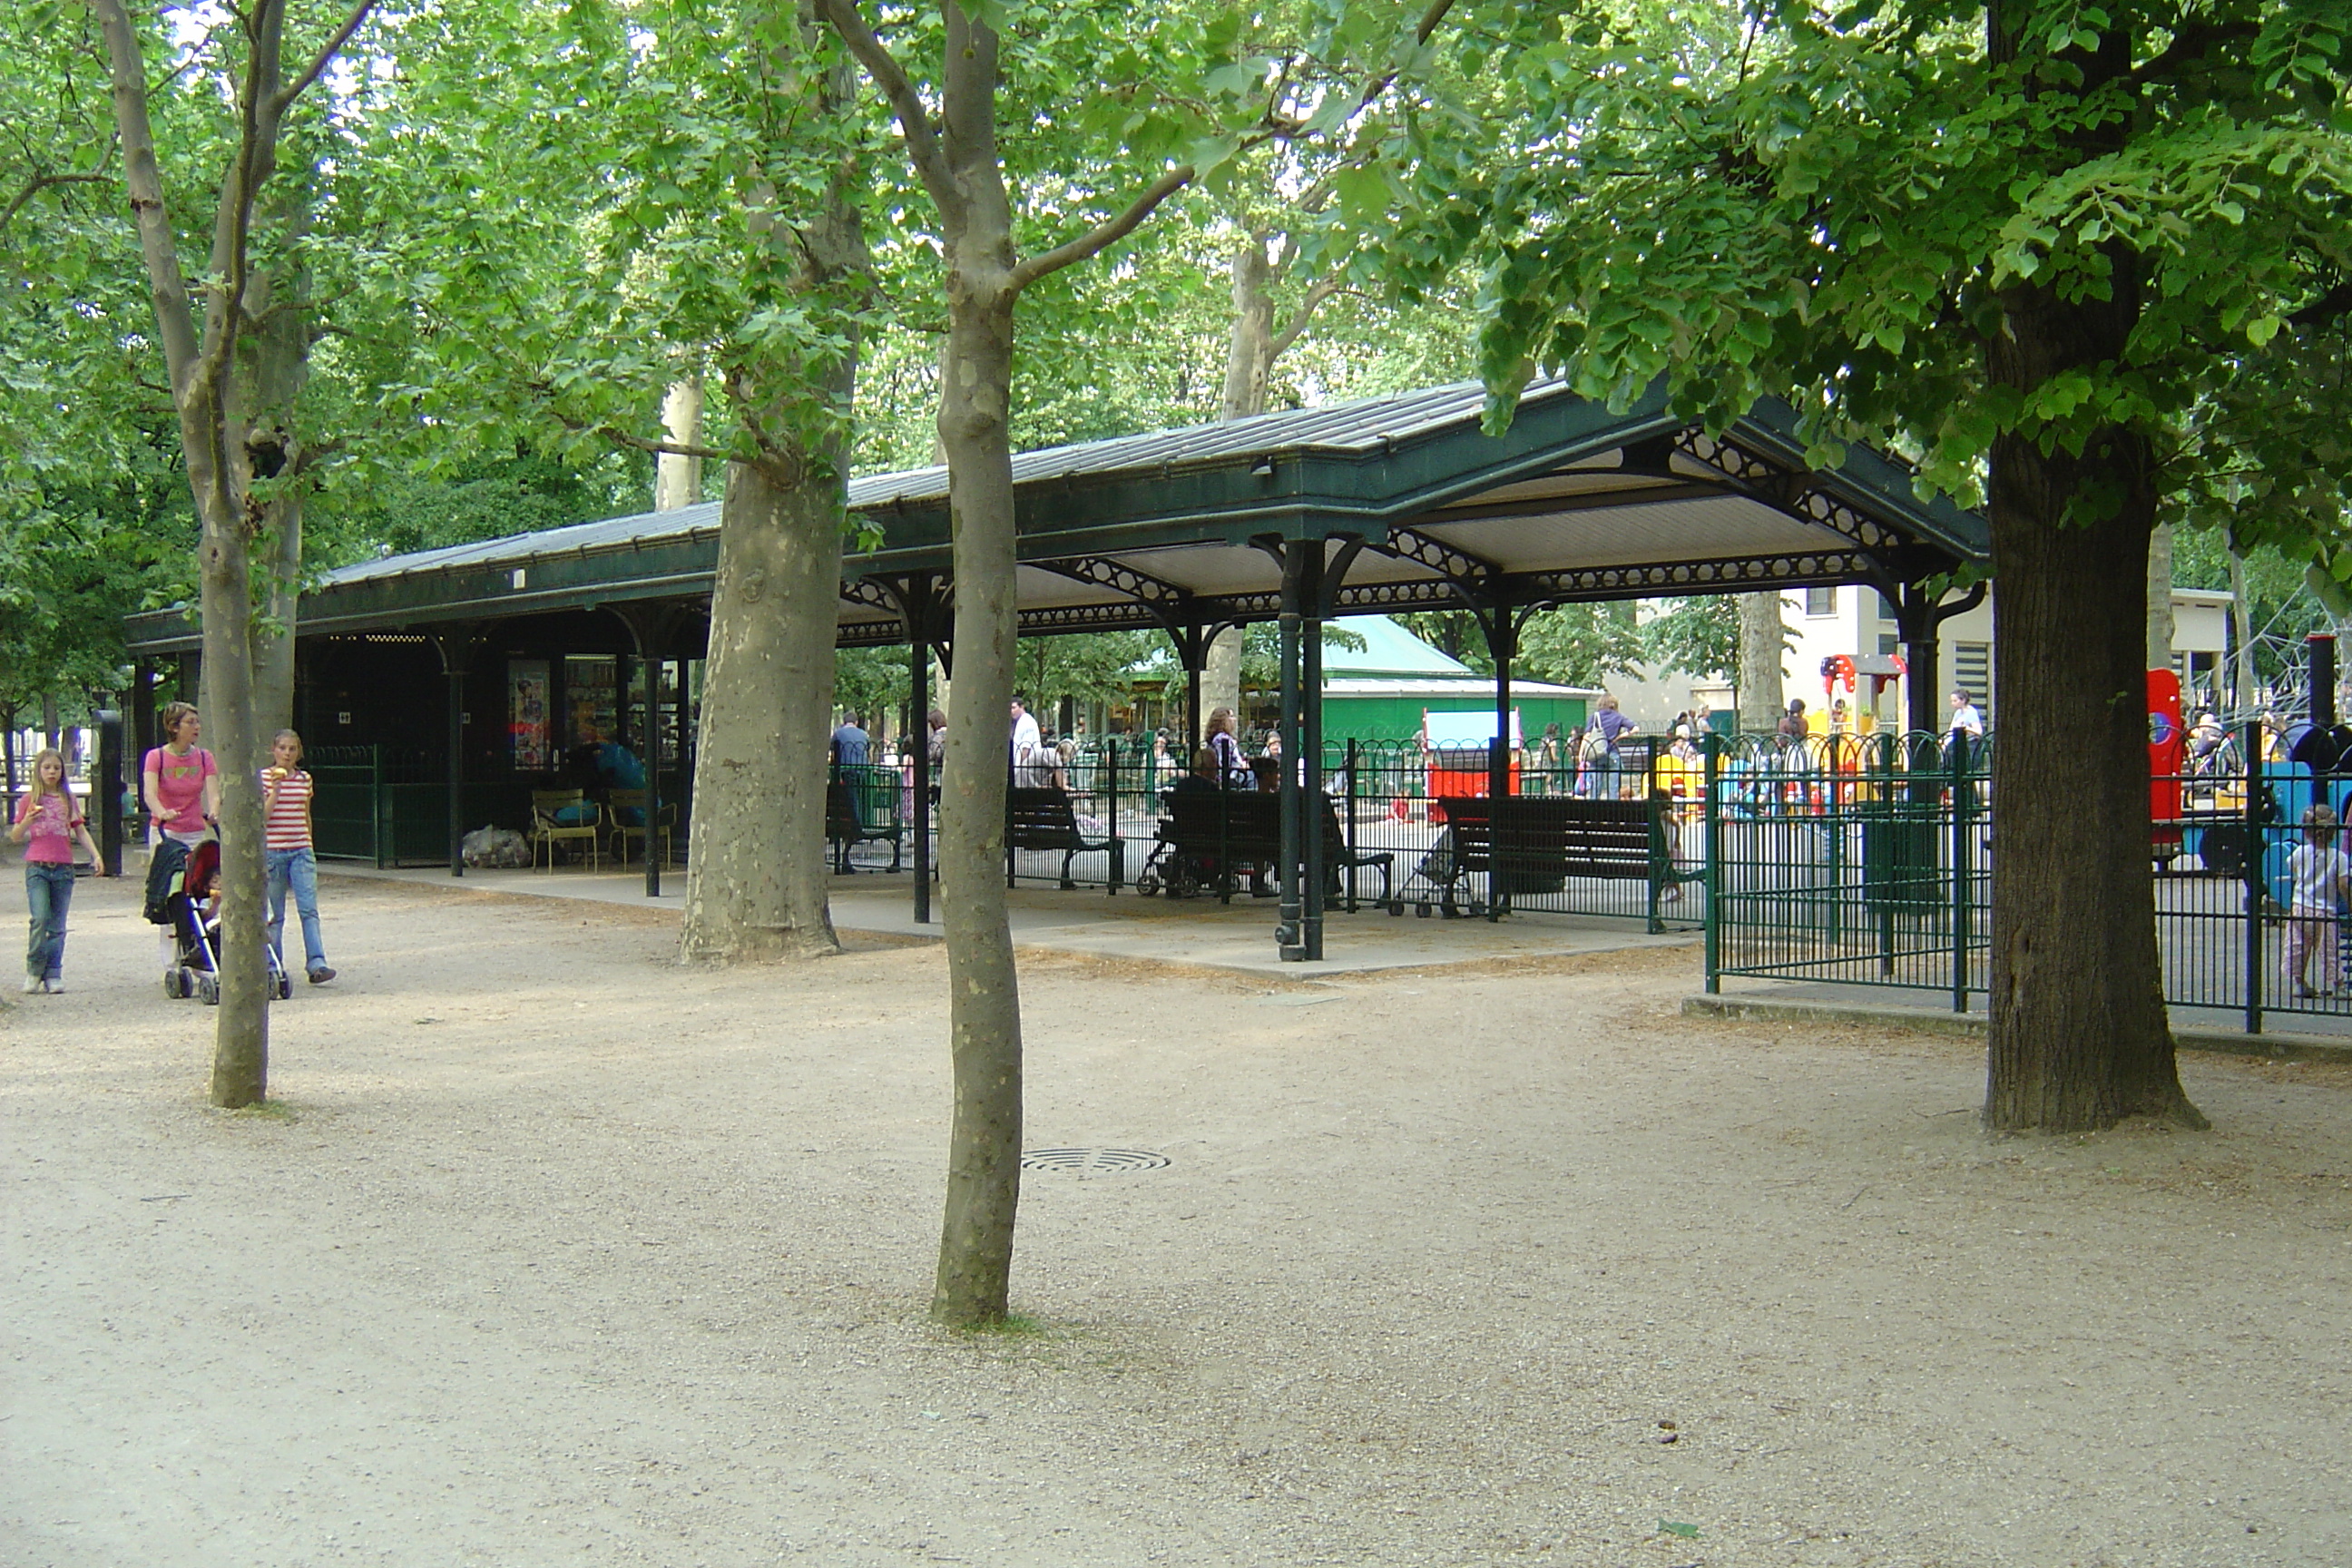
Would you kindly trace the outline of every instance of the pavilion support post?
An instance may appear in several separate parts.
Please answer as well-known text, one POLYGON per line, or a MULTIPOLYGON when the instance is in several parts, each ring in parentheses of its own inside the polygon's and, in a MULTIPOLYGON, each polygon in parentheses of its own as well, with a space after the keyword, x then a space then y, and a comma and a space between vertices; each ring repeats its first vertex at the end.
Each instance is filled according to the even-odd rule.
POLYGON ((1280 805, 1280 900, 1276 937, 1280 959, 1290 962, 1304 960, 1300 866, 1303 803, 1297 763, 1301 742, 1300 639, 1303 606, 1310 590, 1307 569, 1310 555, 1319 556, 1320 545, 1310 542, 1290 541, 1280 551, 1282 573, 1278 616, 1279 698, 1278 731, 1282 753, 1278 791, 1280 805))
POLYGON ((1933 735, 1945 727, 1939 702, 1939 630, 1943 622, 1976 607, 1985 597, 1985 586, 1980 583, 1951 605, 1939 605, 1937 597, 1915 584, 1902 584, 1895 604, 1898 631, 1904 646, 1906 694, 1906 725, 1911 731, 1933 735))
POLYGON ((930 923, 930 880, 929 721, 929 667, 931 651, 926 627, 913 626, 909 658, 911 722, 907 732, 910 762, 914 888, 914 920, 919 925, 930 923))
POLYGON ((1507 606, 1496 606, 1480 617, 1495 668, 1496 729, 1488 748, 1487 784, 1489 835, 1489 886, 1486 902, 1489 921, 1499 920, 1507 908, 1511 881, 1502 864, 1504 802, 1509 793, 1511 749, 1511 679, 1518 627, 1516 613, 1507 606))
POLYGON ((121 802, 124 790, 124 728, 121 710, 111 707, 100 710, 94 714, 98 734, 97 754, 92 773, 92 801, 99 827, 95 836, 106 876, 121 876, 124 838, 124 817, 121 802))
POLYGON ((476 641, 475 628, 470 624, 442 630, 434 640, 441 659, 446 689, 447 759, 447 840, 449 870, 453 878, 461 878, 465 871, 462 857, 463 818, 465 677, 476 641))
POLYGON ((929 762, 929 663, 936 655, 945 675, 951 676, 950 652, 943 634, 950 628, 949 596, 938 573, 923 572, 878 581, 898 607, 909 641, 909 715, 903 740, 911 755, 910 829, 913 840, 914 921, 919 925, 932 922, 931 773, 929 762))
POLYGON ((1318 541, 1294 548, 1306 556, 1305 612, 1301 630, 1301 713, 1297 750, 1286 754, 1286 782, 1295 781, 1303 796, 1301 830, 1304 866, 1300 957, 1308 963, 1324 960, 1324 925, 1328 871, 1324 826, 1327 807, 1322 784, 1322 655, 1323 616, 1328 599, 1323 589, 1324 545, 1318 541))
POLYGON ((142 781, 129 819, 141 843, 146 842, 146 784, 143 780, 147 754, 158 745, 155 736, 155 660, 142 658, 131 668, 131 711, 130 715, 130 753, 132 773, 142 781))
MULTIPOLYGON (((661 799, 659 787, 660 740, 658 715, 658 689, 662 647, 669 621, 662 606, 640 604, 614 610, 630 633, 646 680, 645 723, 642 738, 646 780, 644 813, 646 898, 661 897, 661 858, 656 852, 661 799)), ((619 684, 616 716, 625 734, 630 710, 627 655, 618 660, 619 684)), ((617 741, 626 749, 626 739, 617 741)))

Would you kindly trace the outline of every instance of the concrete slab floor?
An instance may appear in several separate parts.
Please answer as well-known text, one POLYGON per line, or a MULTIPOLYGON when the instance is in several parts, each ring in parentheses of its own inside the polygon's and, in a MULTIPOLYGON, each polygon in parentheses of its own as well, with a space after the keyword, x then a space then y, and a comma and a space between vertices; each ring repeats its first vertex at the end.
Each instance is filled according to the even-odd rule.
MULTIPOLYGON (((1283 963, 1274 946, 1277 900, 1237 900, 1229 906, 1203 898, 1175 902, 1132 894, 1024 887, 1010 891, 1011 922, 1016 946, 1069 955, 1213 969, 1294 981, 1413 968, 1535 961, 1636 948, 1688 947, 1696 959, 1700 934, 1693 930, 1650 934, 1633 920, 1519 913, 1499 921, 1391 916, 1369 904, 1355 915, 1336 910, 1326 914, 1326 959, 1319 963, 1283 963)), ((683 908, 687 874, 677 868, 665 872, 659 899, 646 899, 642 866, 624 871, 472 869, 455 879, 443 868, 377 868, 331 862, 320 874, 446 888, 457 893, 570 900, 676 913, 683 908)), ((843 932, 904 941, 940 941, 937 895, 930 924, 915 923, 910 874, 863 871, 833 880, 830 895, 835 927, 843 932)))

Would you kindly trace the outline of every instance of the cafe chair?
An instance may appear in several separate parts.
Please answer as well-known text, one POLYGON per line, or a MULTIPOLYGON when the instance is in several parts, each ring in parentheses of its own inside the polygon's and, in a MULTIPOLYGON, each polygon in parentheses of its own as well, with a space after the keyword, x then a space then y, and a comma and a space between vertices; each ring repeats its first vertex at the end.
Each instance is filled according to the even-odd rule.
POLYGON ((534 868, 542 844, 546 847, 548 871, 552 872, 557 845, 564 843, 585 843, 593 869, 601 869, 602 813, 597 805, 587 799, 583 790, 531 792, 531 844, 534 868), (560 820, 561 815, 571 810, 579 819, 575 821, 560 820))

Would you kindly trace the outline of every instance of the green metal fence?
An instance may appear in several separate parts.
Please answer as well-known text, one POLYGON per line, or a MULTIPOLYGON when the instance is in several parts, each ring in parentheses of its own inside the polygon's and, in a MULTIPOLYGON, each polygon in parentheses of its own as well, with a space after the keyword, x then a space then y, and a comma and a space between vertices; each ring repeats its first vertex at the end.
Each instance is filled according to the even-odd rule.
POLYGON ((1984 841, 1989 824, 1989 745, 1922 734, 1707 741, 1704 793, 1707 984, 1713 991, 1726 974, 1929 990, 1945 993, 1958 1011, 1985 984, 1990 931, 1990 874, 1984 841))

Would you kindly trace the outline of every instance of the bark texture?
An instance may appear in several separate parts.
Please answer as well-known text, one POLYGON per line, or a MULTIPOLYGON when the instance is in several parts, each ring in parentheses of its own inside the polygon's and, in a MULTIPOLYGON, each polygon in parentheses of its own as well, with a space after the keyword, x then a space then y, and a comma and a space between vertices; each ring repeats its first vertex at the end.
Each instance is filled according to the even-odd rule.
MULTIPOLYGON (((700 500, 703 480, 702 458, 684 452, 666 452, 656 455, 655 511, 678 510, 700 500)), ((665 394, 663 421, 667 440, 683 447, 699 446, 705 395, 700 378, 689 378, 672 384, 665 394)))
POLYGON ((206 742, 221 757, 222 927, 212 1103, 231 1109, 260 1101, 267 1089, 268 1026, 263 922, 262 797, 252 759, 257 752, 250 566, 253 542, 270 535, 276 500, 256 489, 256 478, 292 482, 301 467, 286 423, 252 418, 250 374, 239 369, 241 345, 250 331, 269 336, 273 320, 257 312, 250 248, 257 203, 275 173, 284 114, 368 14, 364 5, 353 10, 305 74, 289 87, 281 74, 284 0, 257 0, 240 14, 247 47, 236 86, 241 129, 218 185, 200 319, 190 294, 155 153, 140 32, 121 0, 91 0, 107 51, 114 120, 128 193, 178 414, 184 462, 202 530, 198 552, 206 742))
POLYGON ((1776 590, 1739 595, 1738 605, 1739 634, 1738 649, 1738 698, 1740 730, 1748 734, 1772 734, 1783 708, 1783 662, 1786 648, 1783 595, 1776 590))
MULTIPOLYGON (((1238 715, 1242 710, 1242 668, 1244 632, 1241 627, 1229 627, 1217 633, 1210 641, 1203 655, 1200 721, 1204 727, 1209 715, 1220 707, 1231 708, 1238 715)), ((1205 736, 1197 733, 1191 738, 1192 750, 1206 744, 1205 736)))
MULTIPOLYGON (((824 817, 843 533, 845 530, 848 426, 859 345, 852 328, 830 356, 729 367, 727 395, 758 458, 729 465, 698 742, 681 953, 688 961, 740 962, 821 956, 839 951, 829 916, 824 817)), ((761 245, 788 245, 800 260, 793 288, 813 303, 855 304, 867 287, 869 262, 855 194, 860 175, 855 153, 845 152, 812 210, 787 213, 773 185, 755 181, 747 200, 749 230, 761 245)), ((773 62, 772 90, 786 100, 777 123, 790 125, 799 114, 827 123, 855 101, 856 76, 847 61, 814 72, 782 58, 773 62)), ((673 386, 664 410, 673 441, 690 446, 700 417, 700 383, 673 386)), ((814 12, 793 10, 803 46, 815 42, 814 12)), ((682 505, 685 481, 673 474, 668 499, 682 505)))
POLYGON ((824 811, 827 758, 824 742, 832 703, 844 500, 837 473, 782 484, 767 464, 730 465, 700 721, 681 952, 687 959, 737 962, 817 956, 838 950, 827 907, 824 811))
MULTIPOLYGON (((1987 1123, 1997 1130, 2086 1131, 2141 1114, 2202 1128, 2206 1124, 2179 1087, 2155 940, 2146 721, 2149 546, 2157 503, 2152 442, 2143 429, 2108 425, 2078 431, 2016 431, 1996 437, 1989 457, 1989 508, 1998 592, 1994 684, 2000 723, 1992 755, 1993 881, 1987 1123)), ((2111 240, 2103 290, 2073 297, 2054 284, 2016 284, 2002 294, 2000 329, 1985 342, 1987 379, 2029 395, 2061 375, 2110 376, 2129 362, 2128 342, 2142 309, 2143 258, 2111 240)), ((2070 61, 2060 92, 2132 91, 2130 37, 2117 30, 2070 61)), ((2118 114, 2071 132, 2058 150, 2084 162, 2119 152, 2129 119, 2118 114)), ((2016 59, 2018 29, 2036 25, 2030 7, 1994 5, 1987 12, 1989 57, 2016 59)))
MULTIPOLYGON (((2096 432, 2080 455, 2045 454, 2034 440, 2002 437, 1991 451, 1990 508, 2000 605, 1996 619, 1995 710, 2004 718, 1993 753, 1993 914, 1987 1122, 1995 1129, 2069 1131, 2101 1128, 2138 1114, 2203 1126, 2180 1088, 2160 984, 2155 931, 2146 751, 2147 554, 2156 502, 2147 438, 2126 428, 2096 432), (2079 496, 2113 486, 2121 497, 2103 519, 2070 514, 2079 496)), ((2006 300, 2011 331, 1990 347, 1990 367, 1996 381, 2032 388, 2063 369, 2116 360, 2132 310, 2126 288, 2115 302, 2070 304, 2042 289, 2018 289, 2006 300)))
POLYGON ((965 198, 949 223, 947 291, 951 329, 938 430, 951 472, 956 695, 942 783, 940 841, 943 921, 950 981, 950 1045, 955 1089, 945 1208, 932 1305, 935 1319, 961 1326, 1001 1321, 1006 1312, 1019 1190, 1023 1112, 1023 1042, 1017 979, 1003 874, 1009 711, 1016 641, 1015 534, 1009 426, 1014 301, 1012 216, 997 157, 994 116, 998 38, 949 5, 943 154, 965 198))
POLYGON ((2147 552, 2145 668, 2152 671, 2172 668, 2174 625, 2171 596, 2173 582, 2173 528, 2168 522, 2152 528, 2147 552))

